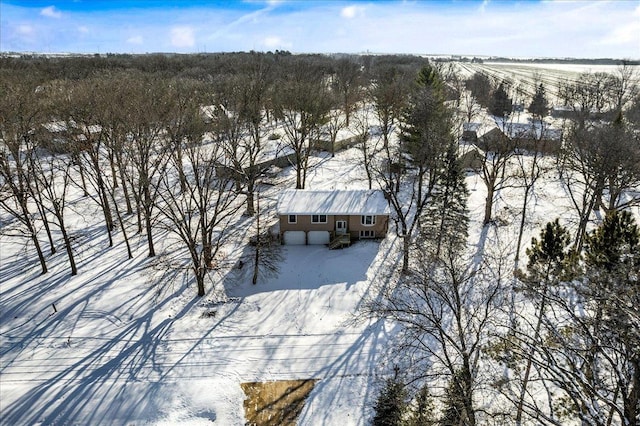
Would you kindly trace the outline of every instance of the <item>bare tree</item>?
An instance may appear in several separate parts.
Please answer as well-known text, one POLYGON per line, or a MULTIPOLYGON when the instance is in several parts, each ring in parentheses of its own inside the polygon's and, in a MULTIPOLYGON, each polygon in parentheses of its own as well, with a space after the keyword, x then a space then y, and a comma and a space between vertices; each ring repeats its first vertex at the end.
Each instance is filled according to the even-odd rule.
POLYGON ((125 147, 129 167, 126 174, 136 202, 139 221, 139 229, 141 233, 141 216, 144 222, 150 258, 156 255, 153 239, 153 224, 155 219, 154 210, 158 193, 158 182, 162 177, 170 152, 164 134, 169 117, 170 109, 167 100, 167 85, 165 81, 159 80, 152 80, 147 77, 134 77, 129 82, 130 96, 127 108, 127 123, 129 127, 125 147))
POLYGON ((412 252, 417 258, 409 273, 399 277, 395 285, 378 289, 381 296, 371 305, 374 312, 400 325, 399 341, 395 343, 398 356, 409 361, 407 373, 412 379, 426 381, 431 389, 441 388, 446 381, 455 391, 454 401, 461 425, 477 425, 480 409, 476 404, 478 392, 481 392, 483 379, 481 372, 480 359, 493 331, 492 319, 497 319, 504 294, 500 268, 487 265, 478 269, 460 253, 448 248, 443 249, 439 258, 433 257, 433 252, 425 253, 418 248, 412 252))
POLYGON ((576 211, 579 219, 576 236, 576 248, 580 250, 591 214, 602 207, 607 211, 624 208, 638 204, 640 200, 635 189, 640 182, 640 143, 620 117, 614 123, 602 125, 584 126, 580 123, 575 124, 570 131, 568 140, 564 150, 562 181, 576 211))
MULTIPOLYGON (((72 154, 72 159, 78 163, 82 182, 78 186, 82 188, 85 195, 95 202, 103 212, 104 221, 110 248, 113 244, 112 232, 115 228, 107 186, 109 163, 103 137, 102 129, 98 123, 105 122, 100 117, 103 108, 101 94, 107 90, 101 77, 65 84, 55 89, 60 96, 56 99, 57 112, 64 124, 64 136, 66 140, 66 145, 72 154), (88 191, 86 181, 88 181, 93 191, 88 191)), ((75 183, 73 174, 70 179, 75 183)))
POLYGON ((366 106, 354 112, 352 123, 352 135, 359 140, 358 146, 362 155, 363 166, 367 177, 368 188, 372 190, 375 174, 375 160, 381 149, 379 142, 380 142, 379 138, 372 138, 370 133, 369 118, 369 111, 366 106))
POLYGON ((310 156, 316 147, 315 141, 320 127, 325 120, 330 108, 327 83, 321 68, 307 60, 300 59, 290 64, 289 72, 285 80, 281 82, 282 86, 278 92, 276 107, 286 134, 287 146, 293 153, 296 170, 296 189, 304 189, 310 156))
POLYGON ((541 157, 542 141, 547 137, 548 131, 548 126, 544 118, 548 110, 546 98, 544 95, 544 86, 540 84, 528 109, 533 114, 532 126, 527 136, 533 140, 533 148, 527 152, 521 152, 516 157, 521 184, 523 191, 523 199, 520 216, 520 223, 519 227, 514 261, 515 263, 515 269, 518 269, 519 258, 530 199, 534 195, 533 193, 536 183, 546 170, 541 163, 541 157))
POLYGON ((78 271, 75 260, 71 236, 65 220, 65 214, 67 209, 68 197, 68 192, 71 183, 72 161, 70 157, 52 155, 46 156, 38 156, 34 151, 29 159, 31 173, 31 177, 38 186, 37 192, 40 192, 45 202, 43 206, 47 212, 51 214, 55 219, 54 225, 58 227, 61 232, 71 271, 71 275, 77 275, 78 271))
POLYGON ((233 189, 233 183, 229 177, 216 175, 216 165, 225 154, 218 143, 203 143, 204 124, 200 115, 192 115, 187 129, 184 133, 182 159, 172 155, 169 169, 160 175, 158 207, 164 219, 163 226, 169 231, 177 235, 188 251, 190 259, 190 266, 196 279, 198 297, 205 296, 205 280, 209 270, 213 267, 213 260, 223 242, 233 232, 231 223, 241 205, 237 200, 237 194, 233 189), (182 175, 184 179, 184 187, 179 184, 182 175))
POLYGON ((409 79, 400 69, 393 67, 381 67, 377 72, 369 90, 369 96, 372 102, 380 127, 380 135, 383 139, 385 150, 389 144, 389 139, 401 114, 407 100, 409 91, 409 85, 405 82, 409 79))
POLYGON ((261 165, 266 147, 267 115, 268 99, 271 89, 272 82, 271 65, 257 59, 246 64, 236 75, 223 77, 217 86, 213 111, 214 121, 213 129, 224 147, 226 152, 226 163, 233 171, 238 189, 242 189, 247 198, 246 214, 252 217, 255 213, 254 198, 258 179, 264 171, 261 165))
POLYGON ((486 187, 487 191, 485 202, 485 211, 483 221, 484 226, 491 223, 493 215, 493 206, 499 191, 509 186, 514 176, 506 172, 511 159, 516 154, 517 139, 510 135, 510 130, 511 124, 505 121, 501 121, 501 126, 484 135, 480 144, 483 149, 481 168, 481 178, 486 187))
MULTIPOLYGON (((40 109, 37 101, 36 84, 16 81, 5 75, 0 81, 0 206, 25 227, 25 237, 29 238, 34 245, 43 274, 48 271, 45 258, 39 241, 33 215, 29 207, 30 192, 29 179, 30 174, 28 158, 32 155, 33 145, 31 141, 33 129, 41 124, 40 109)), ((56 251, 51 243, 52 253, 56 251)))
POLYGON ((334 88, 340 96, 343 110, 345 117, 345 125, 349 128, 351 113, 354 107, 360 99, 362 83, 361 82, 362 76, 360 64, 354 61, 354 58, 345 57, 337 60, 334 65, 334 88))

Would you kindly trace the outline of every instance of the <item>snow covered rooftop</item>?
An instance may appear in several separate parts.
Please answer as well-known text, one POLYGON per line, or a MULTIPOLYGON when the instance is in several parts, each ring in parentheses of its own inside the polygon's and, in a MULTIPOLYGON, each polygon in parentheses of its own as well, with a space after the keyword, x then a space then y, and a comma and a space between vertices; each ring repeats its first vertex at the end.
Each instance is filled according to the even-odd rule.
POLYGON ((315 214, 338 215, 386 215, 390 213, 388 203, 381 191, 371 190, 299 190, 289 189, 283 191, 279 199, 277 210, 278 214, 295 214, 300 215, 315 214))

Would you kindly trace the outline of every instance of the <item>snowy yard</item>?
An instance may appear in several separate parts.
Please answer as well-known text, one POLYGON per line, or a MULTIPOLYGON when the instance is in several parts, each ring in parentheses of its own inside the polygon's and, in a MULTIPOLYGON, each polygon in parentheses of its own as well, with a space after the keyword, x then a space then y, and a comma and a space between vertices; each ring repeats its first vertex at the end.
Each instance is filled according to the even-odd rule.
MULTIPOLYGON (((96 229, 83 237, 92 242, 79 256, 79 276, 70 277, 63 253, 54 254, 50 273, 43 275, 18 240, 0 236, 2 255, 0 301, 1 407, 5 424, 93 424, 103 422, 114 424, 208 424, 212 419, 221 424, 244 424, 242 382, 293 379, 319 379, 301 414, 300 424, 364 424, 369 420, 379 381, 379 362, 388 330, 382 322, 360 318, 358 309, 376 277, 380 276, 395 253, 393 235, 380 242, 357 242, 347 249, 332 251, 323 246, 283 247, 279 273, 252 286, 249 265, 240 270, 227 268, 217 273, 222 285, 200 300, 182 271, 166 276, 161 261, 147 258, 144 237, 138 237, 134 260, 126 260, 122 241, 107 251, 101 230, 96 229)), ((355 149, 333 159, 317 158, 322 165, 310 173, 310 188, 328 188, 340 186, 362 187, 363 183, 357 178, 355 149)), ((265 203, 276 198, 278 188, 265 189, 265 203)), ((226 248, 230 258, 238 258, 241 245, 226 248)), ((77 215, 78 230, 86 218, 77 215)))
POLYGON ((1 397, 6 424, 53 423, 57 421, 86 424, 111 419, 109 423, 194 423, 214 419, 221 424, 243 424, 241 382, 304 378, 320 379, 302 414, 302 423, 327 423, 360 424, 367 418, 371 396, 371 381, 375 379, 376 362, 385 330, 382 324, 354 322, 358 305, 369 289, 369 282, 381 266, 380 242, 361 242, 345 250, 329 251, 323 246, 285 249, 280 273, 267 282, 254 286, 236 270, 224 283, 229 302, 219 304, 193 298, 193 289, 179 285, 159 298, 142 269, 148 261, 141 257, 122 268, 118 259, 101 258, 99 268, 88 269, 77 278, 69 279, 65 270, 43 279, 36 272, 24 274, 20 267, 21 255, 3 257, 2 316, 2 376, 1 397))

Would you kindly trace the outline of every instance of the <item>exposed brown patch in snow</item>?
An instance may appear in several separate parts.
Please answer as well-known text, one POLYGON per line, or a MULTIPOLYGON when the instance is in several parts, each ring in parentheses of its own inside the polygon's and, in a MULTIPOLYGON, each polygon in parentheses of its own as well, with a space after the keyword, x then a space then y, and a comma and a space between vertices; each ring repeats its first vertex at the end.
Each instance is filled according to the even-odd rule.
POLYGON ((305 380, 287 380, 268 382, 255 382, 241 383, 241 386, 247 397, 244 402, 246 425, 255 426, 274 426, 278 425, 293 426, 297 425, 297 419, 303 408, 306 400, 317 380, 313 379, 305 380))

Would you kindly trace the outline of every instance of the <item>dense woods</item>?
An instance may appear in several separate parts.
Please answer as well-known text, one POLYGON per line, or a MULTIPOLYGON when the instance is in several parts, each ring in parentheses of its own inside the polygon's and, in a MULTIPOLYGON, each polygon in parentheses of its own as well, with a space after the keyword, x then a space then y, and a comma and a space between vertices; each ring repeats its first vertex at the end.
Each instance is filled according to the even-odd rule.
POLYGON ((569 424, 632 425, 640 424, 640 234, 637 214, 640 203, 640 99, 637 74, 625 63, 614 73, 588 73, 552 88, 540 81, 525 90, 512 81, 481 73, 465 74, 455 66, 412 56, 350 56, 296 55, 280 52, 189 55, 116 55, 58 58, 41 57, 0 57, 0 205, 3 234, 25 241, 25 262, 33 262, 46 275, 50 257, 63 250, 70 275, 82 274, 76 259, 85 241, 68 221, 69 213, 93 211, 108 242, 101 255, 133 258, 132 236, 143 236, 148 257, 157 257, 159 232, 173 234, 180 247, 169 268, 185 272, 202 297, 217 278, 213 273, 225 259, 224 244, 235 234, 250 234, 257 228, 254 285, 260 262, 262 236, 259 191, 270 161, 284 156, 295 172, 295 188, 304 189, 317 152, 324 149, 335 155, 338 131, 348 129, 358 142, 355 146, 370 188, 382 190, 391 207, 393 230, 400 242, 401 260, 383 276, 375 298, 367 301, 364 314, 392 320, 400 328, 392 349, 394 365, 378 398, 372 423, 383 425, 569 424), (559 211, 528 244, 524 232, 543 177, 555 176, 571 207, 564 217, 559 211), (484 246, 487 235, 503 232, 495 205, 506 189, 523 194, 515 219, 519 234, 501 237, 508 247, 484 246), (486 191, 479 241, 470 241, 469 191, 465 178, 476 175, 486 191), (463 139, 463 128, 483 114, 494 117, 495 131, 472 143, 463 139), (563 105, 562 136, 554 150, 544 150, 553 105, 563 105), (514 133, 518 104, 526 105, 531 127, 514 133), (462 164, 462 155, 473 150, 478 158, 477 168, 462 164), (126 256, 112 248, 117 241, 125 242, 126 256))

